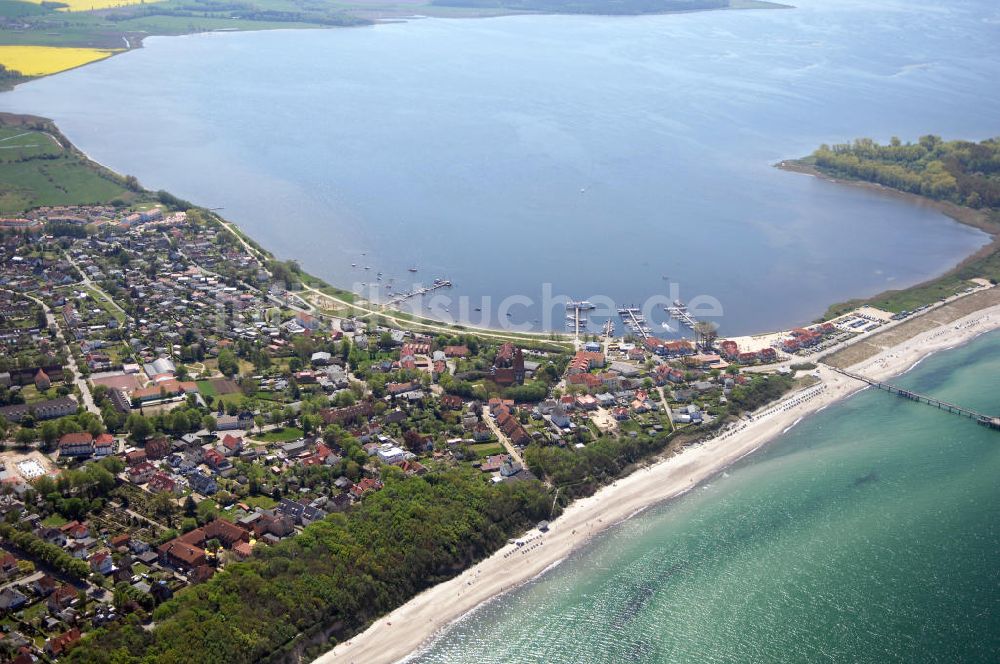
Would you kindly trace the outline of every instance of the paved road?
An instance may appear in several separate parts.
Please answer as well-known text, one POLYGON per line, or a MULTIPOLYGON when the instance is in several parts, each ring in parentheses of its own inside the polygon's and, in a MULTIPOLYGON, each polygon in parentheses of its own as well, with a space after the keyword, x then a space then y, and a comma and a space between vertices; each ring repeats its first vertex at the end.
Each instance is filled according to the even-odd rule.
POLYGON ((658 385, 656 388, 659 394, 662 405, 670 423, 671 431, 675 429, 672 415, 672 411, 665 397, 664 389, 658 385))
POLYGON ((120 306, 95 283, 90 278, 86 272, 80 268, 74 260, 69 254, 64 252, 64 256, 67 260, 77 271, 80 274, 83 284, 97 293, 112 307, 120 313, 127 320, 131 320, 131 318, 124 309, 120 306))
POLYGON ((515 461, 524 468, 528 468, 527 467, 519 451, 511 442, 507 436, 500 430, 495 421, 490 415, 489 406, 483 406, 483 419, 491 430, 515 461))

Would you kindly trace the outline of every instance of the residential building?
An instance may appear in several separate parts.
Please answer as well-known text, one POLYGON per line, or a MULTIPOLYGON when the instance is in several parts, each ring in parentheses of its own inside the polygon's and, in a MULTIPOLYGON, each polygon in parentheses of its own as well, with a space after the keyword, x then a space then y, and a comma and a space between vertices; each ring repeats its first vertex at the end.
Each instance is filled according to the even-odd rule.
POLYGON ((94 438, 89 432, 80 432, 78 433, 68 433, 63 435, 60 439, 58 444, 60 457, 80 457, 93 455, 94 449, 94 438))

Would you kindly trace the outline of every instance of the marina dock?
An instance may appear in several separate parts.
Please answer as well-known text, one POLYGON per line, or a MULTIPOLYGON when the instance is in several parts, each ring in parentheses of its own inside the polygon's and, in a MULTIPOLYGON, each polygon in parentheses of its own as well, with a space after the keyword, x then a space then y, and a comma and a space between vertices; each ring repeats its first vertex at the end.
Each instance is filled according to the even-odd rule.
POLYGON ((995 430, 1000 430, 1000 418, 980 413, 974 410, 953 404, 887 383, 879 381, 841 369, 831 367, 835 371, 845 376, 864 382, 877 389, 882 390, 899 397, 928 405, 950 413, 975 420, 979 424, 995 430))
POLYGON ((585 301, 571 301, 566 304, 567 316, 567 328, 573 331, 574 335, 578 337, 580 335, 581 329, 585 331, 588 324, 586 312, 596 308, 591 302, 585 301))
POLYGON ((653 334, 646 322, 646 320, 639 308, 631 306, 618 309, 618 313, 627 328, 634 334, 644 340, 653 334))
POLYGON ((672 306, 665 307, 666 312, 673 318, 677 320, 690 329, 694 330, 698 322, 690 313, 684 303, 679 300, 675 300, 672 306))
POLYGON ((435 279, 434 283, 430 286, 416 288, 405 293, 398 293, 392 298, 385 302, 385 306, 391 307, 401 303, 406 300, 424 295, 443 288, 449 288, 453 285, 451 281, 446 279, 435 279))

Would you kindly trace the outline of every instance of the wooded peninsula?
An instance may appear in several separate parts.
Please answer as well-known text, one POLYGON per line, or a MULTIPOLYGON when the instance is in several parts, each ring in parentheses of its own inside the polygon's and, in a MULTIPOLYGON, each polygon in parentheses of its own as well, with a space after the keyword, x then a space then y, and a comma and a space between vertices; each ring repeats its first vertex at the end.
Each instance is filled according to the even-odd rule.
MULTIPOLYGON (((937 136, 927 134, 914 143, 894 138, 884 145, 869 138, 859 138, 850 143, 821 146, 808 158, 780 163, 779 168, 812 174, 843 182, 875 186, 915 197, 934 205, 945 214, 962 223, 976 227, 996 237, 1000 231, 1000 139, 994 138, 976 142, 958 140, 946 141, 937 136)), ((1000 242, 994 241, 941 277, 906 289, 888 291, 867 299, 857 299, 831 306, 825 317, 833 317, 865 303, 894 312, 909 310, 934 302, 951 293, 962 282, 975 277, 988 279, 995 283, 1000 279, 1000 242)))

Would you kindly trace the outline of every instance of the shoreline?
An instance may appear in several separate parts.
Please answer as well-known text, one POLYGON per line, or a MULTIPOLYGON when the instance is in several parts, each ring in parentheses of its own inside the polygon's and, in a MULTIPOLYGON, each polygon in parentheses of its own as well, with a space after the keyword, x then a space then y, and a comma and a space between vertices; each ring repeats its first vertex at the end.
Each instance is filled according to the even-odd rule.
MULTIPOLYGON (((751 421, 743 420, 709 440, 694 445, 601 488, 595 495, 572 502, 551 525, 548 533, 531 530, 520 538, 529 543, 522 547, 510 544, 453 578, 428 589, 314 661, 323 664, 347 662, 371 664, 407 661, 427 648, 444 629, 487 602, 534 580, 566 559, 600 533, 652 507, 680 497, 743 458, 759 450, 816 413, 869 387, 820 364, 816 371, 822 382, 788 395, 780 401, 755 412, 751 421)), ((993 305, 948 323, 931 328, 852 366, 853 370, 881 380, 910 371, 931 354, 963 345, 983 334, 1000 329, 1000 305, 993 305)))
POLYGON ((854 307, 886 297, 891 293, 927 287, 958 272, 967 266, 1000 251, 1000 225, 991 221, 985 212, 946 201, 935 200, 915 193, 901 191, 873 182, 832 176, 799 159, 789 159, 776 162, 773 166, 782 171, 810 176, 835 184, 855 187, 879 194, 895 200, 934 210, 962 225, 977 229, 988 235, 990 240, 972 253, 967 255, 946 271, 903 288, 890 289, 867 296, 833 303, 828 306, 824 319, 836 308, 847 305, 854 307))
POLYGON ((782 171, 807 175, 837 184, 858 187, 875 192, 922 207, 928 207, 938 211, 959 223, 976 228, 994 237, 1000 236, 1000 227, 990 221, 984 212, 947 201, 936 200, 914 193, 897 190, 877 183, 854 179, 832 176, 799 159, 788 159, 777 162, 774 167, 782 171))
MULTIPOLYGON (((47 43, 3 44, 13 46, 51 46, 57 48, 95 48, 112 51, 105 57, 61 70, 39 75, 21 75, 18 79, 0 82, 0 92, 11 90, 25 83, 81 68, 143 47, 146 39, 156 37, 178 37, 203 34, 250 32, 266 32, 282 30, 331 30, 341 28, 360 28, 403 23, 424 19, 459 20, 500 18, 526 16, 572 16, 621 17, 664 16, 705 12, 789 9, 796 9, 795 5, 787 4, 773 0, 730 0, 733 4, 723 7, 688 9, 678 9, 631 13, 567 12, 531 10, 522 10, 506 7, 489 8, 437 6, 429 3, 392 11, 382 11, 361 5, 345 14, 360 22, 353 24, 328 24, 305 21, 288 27, 212 28, 201 29, 195 28, 187 32, 166 33, 124 32, 120 35, 125 43, 125 48, 82 46, 78 44, 51 44, 47 43), (432 13, 416 14, 412 12, 417 9, 428 10, 432 13), (447 9, 456 10, 448 14, 447 9)), ((97 9, 106 12, 117 8, 97 9)))

